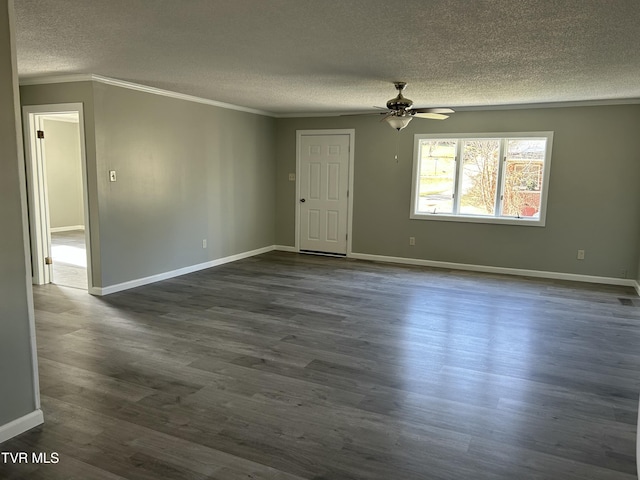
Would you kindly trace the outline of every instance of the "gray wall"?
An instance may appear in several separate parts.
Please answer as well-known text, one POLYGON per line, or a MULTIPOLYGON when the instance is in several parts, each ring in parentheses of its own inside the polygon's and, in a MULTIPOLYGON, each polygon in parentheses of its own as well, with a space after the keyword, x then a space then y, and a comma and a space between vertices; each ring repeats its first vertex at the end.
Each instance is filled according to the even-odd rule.
POLYGON ((399 134, 375 117, 281 118, 277 123, 277 244, 293 246, 295 241, 295 183, 288 181, 288 173, 295 171, 296 129, 355 128, 355 169, 353 231, 353 252, 360 253, 523 269, 612 277, 637 278, 640 237, 640 190, 636 184, 640 174, 640 105, 459 112, 444 121, 415 120, 399 134), (546 227, 534 227, 417 220, 409 219, 414 133, 435 133, 524 132, 525 131, 555 131, 546 227), (586 259, 580 262, 576 259, 577 249, 586 249, 586 259), (416 236, 416 247, 408 246, 408 236, 416 236), (394 158, 397 147, 400 155, 397 164, 394 158))
POLYGON ((48 203, 49 203, 49 223, 51 228, 78 226, 84 225, 83 188, 80 142, 78 124, 73 122, 45 119, 44 123, 48 203))
POLYGON ((272 119, 90 82, 22 87, 24 105, 84 101, 92 236, 93 260, 95 286, 107 286, 274 244, 294 246, 295 182, 288 182, 288 173, 295 171, 295 132, 299 129, 356 128, 353 239, 353 252, 430 260, 612 277, 639 278, 640 192, 635 182, 640 173, 640 138, 636 131, 640 118, 640 105, 461 112, 442 122, 416 119, 399 134, 375 117, 343 117, 272 119), (555 131, 546 227, 535 227, 409 220, 413 135, 417 133, 453 133, 539 131, 555 131), (108 170, 118 171, 118 183, 108 183, 108 170), (576 249, 586 249, 586 260, 576 260, 576 249), (418 239, 415 248, 408 245, 409 235, 418 239), (200 244, 206 237, 210 247, 204 251, 200 244), (397 148, 401 159, 393 160, 397 148))
POLYGON ((0 223, 2 230, 0 237, 0 426, 4 425, 34 411, 36 407, 35 400, 32 355, 29 326, 32 309, 30 281, 30 270, 27 263, 24 239, 26 235, 25 225, 26 217, 22 207, 25 196, 24 187, 22 148, 17 136, 19 125, 15 112, 18 106, 16 77, 12 62, 11 33, 9 23, 9 1, 0 0, 0 106, 0 162, 1 166, 0 183, 0 223))
POLYGON ((162 273, 273 245, 275 240, 275 120, 267 117, 190 102, 92 82, 21 87, 23 105, 84 101, 89 185, 91 235, 95 286, 105 287, 162 273), (109 182, 109 170, 117 170, 117 183, 109 182), (208 248, 202 249, 202 239, 207 239, 208 248))
POLYGON ((96 83, 94 87, 95 117, 101 233, 103 285, 111 285, 273 245, 275 238, 275 120, 270 118, 96 83), (114 183, 108 181, 108 170, 116 170, 118 180, 114 183), (202 239, 208 239, 208 249, 202 249, 202 239))

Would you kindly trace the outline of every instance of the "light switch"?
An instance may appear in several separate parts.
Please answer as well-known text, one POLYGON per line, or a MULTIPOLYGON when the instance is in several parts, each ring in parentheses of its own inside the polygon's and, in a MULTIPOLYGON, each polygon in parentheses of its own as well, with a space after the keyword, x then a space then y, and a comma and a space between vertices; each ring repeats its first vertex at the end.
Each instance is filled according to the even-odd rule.
POLYGON ((109 172, 109 176, 110 182, 116 182, 116 171, 114 170, 110 170, 109 172))

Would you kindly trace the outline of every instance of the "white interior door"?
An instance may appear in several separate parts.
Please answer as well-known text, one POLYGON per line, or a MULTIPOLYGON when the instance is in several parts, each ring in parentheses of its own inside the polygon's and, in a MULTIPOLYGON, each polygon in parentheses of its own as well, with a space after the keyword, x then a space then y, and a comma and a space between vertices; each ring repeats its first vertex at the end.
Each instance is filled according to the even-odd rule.
POLYGON ((32 257, 34 272, 34 284, 40 284, 50 283, 52 279, 51 263, 51 242, 49 224, 49 217, 46 164, 45 159, 45 149, 44 140, 37 134, 44 130, 43 119, 40 115, 31 114, 24 120, 28 122, 27 136, 31 142, 27 145, 27 154, 30 158, 28 173, 29 184, 28 189, 30 205, 30 213, 32 244, 32 257))
POLYGON ((298 180, 299 184, 299 247, 301 251, 346 255, 347 250, 348 216, 349 155, 350 136, 346 134, 334 135, 302 135, 300 139, 298 180))

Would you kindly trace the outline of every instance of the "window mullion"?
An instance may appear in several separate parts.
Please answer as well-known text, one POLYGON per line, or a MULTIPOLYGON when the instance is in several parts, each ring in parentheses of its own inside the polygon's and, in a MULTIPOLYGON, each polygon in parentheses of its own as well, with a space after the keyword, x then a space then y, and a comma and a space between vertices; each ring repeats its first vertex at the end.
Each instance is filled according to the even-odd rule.
POLYGON ((461 139, 456 142, 456 157, 455 162, 456 168, 454 182, 453 214, 458 215, 460 206, 460 196, 459 192, 461 191, 462 163, 462 145, 463 141, 461 139))
POLYGON ((497 178, 496 193, 495 216, 498 217, 502 216, 502 210, 504 198, 504 193, 503 189, 504 183, 504 179, 506 167, 506 147, 507 139, 503 138, 500 140, 499 163, 498 175, 497 178))

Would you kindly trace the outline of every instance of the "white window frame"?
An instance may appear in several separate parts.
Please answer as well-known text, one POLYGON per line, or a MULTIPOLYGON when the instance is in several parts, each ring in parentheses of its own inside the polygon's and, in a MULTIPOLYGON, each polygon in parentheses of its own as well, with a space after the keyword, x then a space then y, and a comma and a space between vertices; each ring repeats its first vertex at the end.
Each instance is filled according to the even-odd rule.
POLYGON ((548 130, 541 132, 473 133, 439 134, 415 134, 414 139, 414 148, 411 199, 410 219, 497 224, 528 226, 545 226, 550 173, 553 132, 548 130), (506 171, 505 167, 505 155, 502 140, 517 138, 546 138, 546 146, 539 215, 537 218, 531 217, 510 217, 487 215, 474 215, 439 213, 418 213, 419 191, 420 141, 437 139, 448 140, 458 140, 458 152, 456 156, 456 172, 454 180, 454 204, 459 196, 461 170, 459 162, 459 151, 462 141, 473 139, 501 139, 500 162, 498 174, 498 196, 502 195, 502 188, 506 171))

